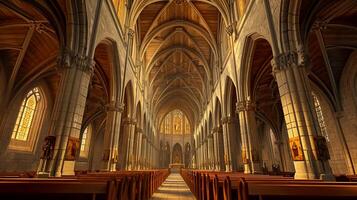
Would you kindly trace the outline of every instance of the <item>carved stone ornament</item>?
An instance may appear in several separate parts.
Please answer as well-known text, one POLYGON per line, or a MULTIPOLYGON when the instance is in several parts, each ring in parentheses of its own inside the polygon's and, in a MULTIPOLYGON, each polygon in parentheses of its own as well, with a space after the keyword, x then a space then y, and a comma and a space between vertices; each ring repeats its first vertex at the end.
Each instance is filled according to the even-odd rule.
POLYGON ((303 46, 301 45, 294 51, 290 51, 286 53, 280 54, 276 56, 271 60, 271 64, 273 69, 273 72, 277 72, 277 71, 293 67, 303 67, 308 66, 308 57, 306 51, 305 51, 303 46))
POLYGON ((63 68, 76 68, 84 72, 93 73, 95 64, 94 60, 88 57, 88 56, 76 54, 76 53, 69 49, 64 49, 60 55, 58 59, 58 65, 63 68))
POLYGON ((116 101, 113 101, 109 102, 109 103, 105 105, 105 110, 108 111, 114 111, 121 112, 121 114, 124 110, 125 105, 122 103, 120 103, 116 101))

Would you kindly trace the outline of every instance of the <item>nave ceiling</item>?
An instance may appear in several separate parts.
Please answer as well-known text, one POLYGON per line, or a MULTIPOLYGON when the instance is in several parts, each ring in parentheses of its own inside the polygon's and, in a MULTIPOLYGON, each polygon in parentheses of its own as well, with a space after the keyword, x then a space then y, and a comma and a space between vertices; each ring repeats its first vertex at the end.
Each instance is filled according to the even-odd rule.
POLYGON ((140 14, 137 20, 136 27, 138 31, 138 41, 139 47, 138 56, 145 67, 143 75, 146 76, 149 89, 149 98, 154 111, 157 115, 158 123, 165 115, 165 114, 176 108, 181 109, 188 117, 192 124, 199 119, 199 115, 209 99, 210 91, 208 91, 212 84, 212 79, 215 69, 219 67, 219 56, 218 42, 219 34, 222 33, 220 26, 224 21, 220 12, 215 6, 207 2, 197 1, 176 0, 174 1, 160 1, 147 5, 140 14))

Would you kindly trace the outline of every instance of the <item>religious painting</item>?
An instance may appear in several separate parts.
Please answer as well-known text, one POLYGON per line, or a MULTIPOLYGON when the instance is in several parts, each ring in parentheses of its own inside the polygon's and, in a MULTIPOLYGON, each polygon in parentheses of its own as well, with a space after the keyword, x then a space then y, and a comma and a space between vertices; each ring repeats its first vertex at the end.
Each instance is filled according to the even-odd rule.
POLYGON ((292 155, 292 159, 295 161, 300 161, 304 160, 303 154, 301 146, 299 137, 292 137, 294 138, 290 138, 289 141, 291 151, 292 155))
POLYGON ((76 156, 76 153, 80 146, 80 143, 79 138, 72 137, 71 136, 68 140, 67 148, 66 149, 65 160, 73 160, 71 161, 75 160, 76 156))
POLYGON ((172 163, 175 164, 182 164, 182 148, 180 144, 176 143, 173 148, 172 155, 172 163))
POLYGON ((315 138, 315 142, 317 150, 317 156, 318 160, 322 160, 325 161, 330 159, 329 151, 328 148, 326 140, 324 136, 318 136, 316 137, 315 138))

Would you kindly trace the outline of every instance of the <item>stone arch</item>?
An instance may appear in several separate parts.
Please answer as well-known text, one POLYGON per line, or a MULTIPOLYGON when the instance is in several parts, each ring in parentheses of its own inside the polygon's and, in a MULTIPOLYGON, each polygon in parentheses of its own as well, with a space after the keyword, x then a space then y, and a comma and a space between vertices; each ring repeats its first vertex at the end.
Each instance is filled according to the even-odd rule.
POLYGON ((237 99, 238 99, 237 94, 237 90, 231 78, 227 76, 226 79, 225 83, 224 98, 225 102, 224 104, 226 112, 226 119, 228 124, 227 129, 227 137, 229 137, 229 140, 231 152, 236 153, 237 151, 237 155, 233 155, 231 156, 232 168, 233 171, 242 171, 243 167, 241 161, 241 149, 241 137, 238 114, 236 113, 237 99))
POLYGON ((3 117, 4 122, 1 128, 3 133, 0 140, 0 155, 4 164, 0 166, 0 170, 7 170, 24 171, 30 169, 36 171, 36 165, 28 163, 39 163, 39 156, 42 150, 41 141, 43 141, 45 137, 49 135, 48 124, 50 123, 49 118, 51 113, 47 111, 52 109, 53 104, 50 93, 46 83, 39 81, 28 85, 20 90, 19 90, 10 103, 9 110, 9 114, 3 117), (35 112, 33 114, 33 118, 28 133, 26 140, 18 140, 12 139, 13 131, 16 126, 16 122, 21 110, 22 104, 27 97, 27 96, 36 88, 40 98, 36 100, 37 104, 35 112), (30 154, 26 158, 22 158, 24 154, 30 154), (18 165, 12 165, 12 163, 17 161, 18 165), (7 166, 11 166, 11 168, 7 168, 7 166))
POLYGON ((352 165, 352 170, 356 174, 357 164, 357 149, 353 147, 356 146, 352 143, 357 140, 357 134, 350 130, 357 130, 357 53, 355 50, 350 56, 343 71, 341 76, 340 89, 341 103, 343 111, 338 117, 339 122, 340 121, 342 129, 342 133, 345 139, 349 153, 352 161, 350 165, 352 165))
POLYGON ((182 164, 183 162, 183 152, 181 144, 177 143, 173 146, 172 153, 172 163, 175 164, 182 164))
POLYGON ((326 131, 328 136, 327 140, 327 144, 330 154, 330 158, 329 162, 331 167, 334 174, 343 174, 349 171, 353 171, 351 168, 351 162, 349 162, 349 158, 348 154, 351 152, 346 151, 346 143, 345 138, 341 137, 343 133, 341 129, 341 124, 336 116, 334 112, 334 108, 333 104, 323 91, 316 85, 312 83, 312 91, 315 96, 318 100, 321 108, 322 115, 324 119, 326 127, 326 131))
POLYGON ((125 87, 124 92, 124 106, 127 111, 126 114, 127 117, 133 117, 134 105, 134 95, 132 81, 128 81, 125 87))

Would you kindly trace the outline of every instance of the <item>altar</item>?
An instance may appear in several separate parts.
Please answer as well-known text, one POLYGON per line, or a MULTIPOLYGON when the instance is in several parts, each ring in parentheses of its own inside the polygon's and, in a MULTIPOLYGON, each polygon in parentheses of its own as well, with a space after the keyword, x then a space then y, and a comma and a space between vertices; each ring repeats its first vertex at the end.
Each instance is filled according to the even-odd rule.
POLYGON ((170 172, 173 173, 171 172, 178 173, 179 173, 182 167, 183 168, 184 168, 184 164, 178 163, 171 163, 173 164, 169 164, 170 172))

